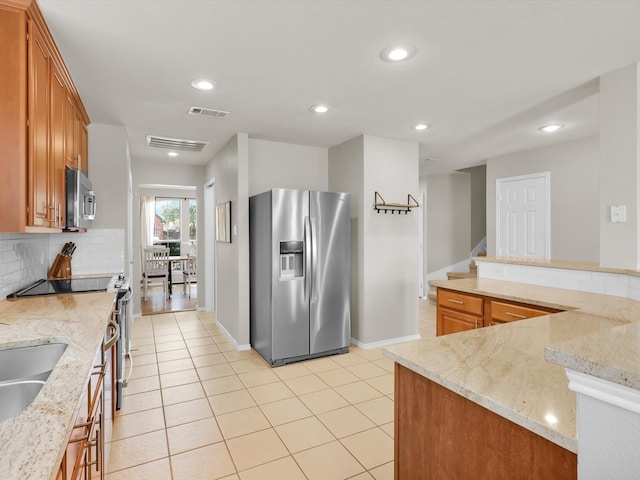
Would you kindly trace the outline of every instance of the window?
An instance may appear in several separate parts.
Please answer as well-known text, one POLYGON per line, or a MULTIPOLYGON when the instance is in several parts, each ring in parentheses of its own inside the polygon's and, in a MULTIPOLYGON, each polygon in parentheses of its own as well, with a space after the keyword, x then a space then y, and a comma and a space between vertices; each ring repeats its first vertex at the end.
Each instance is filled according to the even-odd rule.
POLYGON ((154 241, 154 245, 165 245, 169 247, 171 256, 178 256, 195 255, 195 248, 197 236, 197 201, 194 199, 183 199, 156 197, 155 202, 154 241))

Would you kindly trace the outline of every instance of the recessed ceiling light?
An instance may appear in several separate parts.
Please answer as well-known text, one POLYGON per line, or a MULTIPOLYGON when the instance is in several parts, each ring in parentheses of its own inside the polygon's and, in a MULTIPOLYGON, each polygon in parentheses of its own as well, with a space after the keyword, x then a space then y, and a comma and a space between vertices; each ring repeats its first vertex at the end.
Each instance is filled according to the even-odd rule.
POLYGON ((168 156, 175 157, 179 156, 177 152, 170 151, 169 153, 168 151, 168 156))
POLYGON ((413 126, 413 129, 420 131, 428 129, 428 125, 424 123, 420 123, 413 126))
POLYGON ((191 83, 192 86, 197 89, 202 90, 210 90, 214 88, 214 84, 210 81, 205 79, 194 79, 191 83))
POLYGON ((562 124, 549 124, 539 128, 539 130, 547 133, 551 133, 555 132, 564 127, 564 125, 562 124))
POLYGON ((310 107, 310 110, 316 113, 324 113, 328 112, 329 108, 327 105, 322 104, 318 104, 310 107))
POLYGON ((399 45, 390 46, 382 50, 380 54, 381 58, 386 61, 391 62, 398 62, 409 59, 415 55, 416 51, 415 47, 407 44, 403 44, 399 45))

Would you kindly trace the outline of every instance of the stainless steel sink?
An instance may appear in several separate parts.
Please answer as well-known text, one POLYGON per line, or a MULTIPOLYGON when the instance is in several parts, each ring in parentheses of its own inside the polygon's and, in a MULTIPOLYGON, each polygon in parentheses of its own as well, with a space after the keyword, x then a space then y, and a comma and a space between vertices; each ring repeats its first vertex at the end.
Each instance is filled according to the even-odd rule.
POLYGON ((67 345, 62 343, 48 344, 0 350, 0 422, 18 414, 31 404, 46 382, 51 372, 66 349, 67 345))

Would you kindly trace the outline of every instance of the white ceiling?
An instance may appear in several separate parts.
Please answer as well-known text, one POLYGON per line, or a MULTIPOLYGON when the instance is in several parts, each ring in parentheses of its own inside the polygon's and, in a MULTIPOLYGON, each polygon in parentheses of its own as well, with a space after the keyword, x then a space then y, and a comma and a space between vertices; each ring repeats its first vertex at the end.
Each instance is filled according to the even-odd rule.
POLYGON ((421 172, 436 173, 483 163, 488 157, 594 134, 598 131, 598 75, 640 60, 640 1, 586 0, 489 1, 311 0, 37 0, 43 12, 93 122, 127 126, 130 134, 130 149, 133 159, 205 165, 236 132, 246 132, 252 137, 330 148, 362 133, 420 143, 421 172), (183 138, 211 142, 202 153, 186 152, 171 160, 165 150, 145 146, 146 134, 183 138), (384 47, 405 42, 417 47, 417 54, 406 63, 384 63, 378 55, 384 47), (225 120, 187 115, 190 105, 231 111, 225 120), (214 80, 217 88, 208 92, 194 90, 189 83, 199 76, 214 80), (567 126, 555 135, 543 134, 536 128, 549 121, 560 121, 567 126), (323 116, 309 112, 310 105, 327 102, 332 110, 323 116), (410 127, 421 120, 431 125, 427 131, 415 132, 410 127))

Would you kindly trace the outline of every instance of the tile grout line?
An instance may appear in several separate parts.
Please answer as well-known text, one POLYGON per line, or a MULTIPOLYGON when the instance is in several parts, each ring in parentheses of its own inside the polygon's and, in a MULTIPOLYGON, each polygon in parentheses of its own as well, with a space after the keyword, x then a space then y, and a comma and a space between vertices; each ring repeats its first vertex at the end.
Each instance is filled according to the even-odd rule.
MULTIPOLYGON (((231 454, 227 441, 232 439, 226 439, 218 422, 218 417, 225 414, 216 414, 211 404, 210 400, 212 397, 208 395, 204 387, 204 382, 200 368, 206 368, 207 366, 224 365, 229 365, 233 371, 233 374, 217 376, 207 380, 222 378, 229 376, 234 376, 238 378, 243 387, 237 390, 229 391, 246 391, 250 398, 254 401, 255 405, 247 408, 254 408, 257 407, 259 412, 265 417, 269 427, 252 432, 247 433, 233 438, 238 438, 271 428, 282 443, 289 454, 277 459, 273 459, 250 468, 256 468, 286 457, 290 457, 306 478, 308 476, 297 461, 294 455, 300 452, 292 453, 285 443, 283 439, 276 429, 277 427, 291 423, 306 418, 314 418, 328 431, 333 439, 327 442, 322 443, 301 451, 302 452, 308 450, 336 441, 350 454, 363 469, 371 475, 371 471, 392 462, 386 462, 368 469, 362 463, 346 446, 343 442, 343 440, 368 431, 380 430, 386 436, 393 438, 393 436, 385 431, 383 427, 391 422, 378 423, 371 417, 358 408, 357 405, 370 401, 386 398, 393 402, 393 394, 386 394, 380 388, 370 384, 367 380, 382 377, 393 373, 387 370, 381 365, 374 363, 384 358, 374 358, 361 356, 358 351, 349 352, 359 357, 363 362, 342 364, 341 362, 335 362, 335 368, 319 369, 309 369, 308 373, 284 378, 277 373, 278 380, 275 379, 253 385, 241 375, 263 370, 269 370, 260 368, 256 370, 249 370, 243 371, 234 367, 232 364, 242 360, 233 358, 225 354, 228 352, 219 349, 225 360, 222 364, 204 365, 197 367, 194 358, 209 355, 206 353, 194 356, 192 350, 201 347, 208 345, 214 345, 218 347, 219 343, 213 338, 217 332, 213 329, 209 329, 196 312, 196 317, 206 333, 206 335, 198 336, 191 336, 190 332, 197 332, 198 329, 190 330, 183 330, 178 319, 174 314, 172 324, 178 327, 177 330, 181 337, 198 381, 174 386, 181 386, 193 383, 198 383, 204 394, 204 398, 207 402, 207 407, 213 418, 222 436, 222 440, 216 443, 224 442, 226 451, 235 469, 236 475, 240 472, 237 467, 236 462, 231 454), (297 400, 309 411, 310 416, 295 420, 287 421, 278 425, 274 425, 271 420, 267 417, 264 405, 274 404, 283 400, 279 399, 267 402, 258 403, 258 399, 250 389, 274 383, 281 383, 294 395, 286 399, 293 398, 297 400), (355 408, 366 418, 372 423, 371 427, 350 434, 340 438, 320 419, 320 415, 348 407, 349 406, 355 408), (324 390, 330 391, 346 402, 345 406, 337 407, 318 413, 309 409, 307 405, 300 396, 303 395, 309 395, 324 390), (377 397, 354 403, 336 389, 344 385, 361 382, 377 393, 377 397), (321 389, 299 394, 292 390, 286 380, 290 380, 311 375, 322 383, 327 387, 321 389), (357 377, 353 382, 349 382, 336 385, 329 385, 318 373, 341 370, 357 377), (383 373, 365 378, 357 375, 348 368, 358 365, 372 365, 385 371, 383 373), (204 345, 188 345, 187 339, 209 338, 213 343, 208 343, 204 345), (186 333, 190 338, 185 338, 186 333)), ((161 403, 163 410, 163 415, 165 431, 165 435, 170 465, 172 466, 171 457, 172 457, 169 445, 167 419, 166 419, 163 390, 162 375, 179 372, 183 370, 161 374, 159 364, 165 362, 160 362, 157 354, 168 352, 175 350, 166 350, 157 353, 156 334, 163 330, 174 331, 172 327, 164 328, 154 328, 153 320, 150 325, 153 332, 153 343, 155 354, 156 366, 159 384, 161 403)), ((180 453, 181 454, 204 447, 195 447, 180 453)), ((228 414, 244 410, 245 408, 225 413, 228 414)), ((200 420, 190 422, 186 422, 182 425, 195 422, 200 420)), ((158 337, 167 336, 172 334, 166 335, 158 335, 158 337)), ((187 401, 182 401, 175 404, 185 403, 187 401)), ((150 377, 155 375, 147 375, 150 377)))

